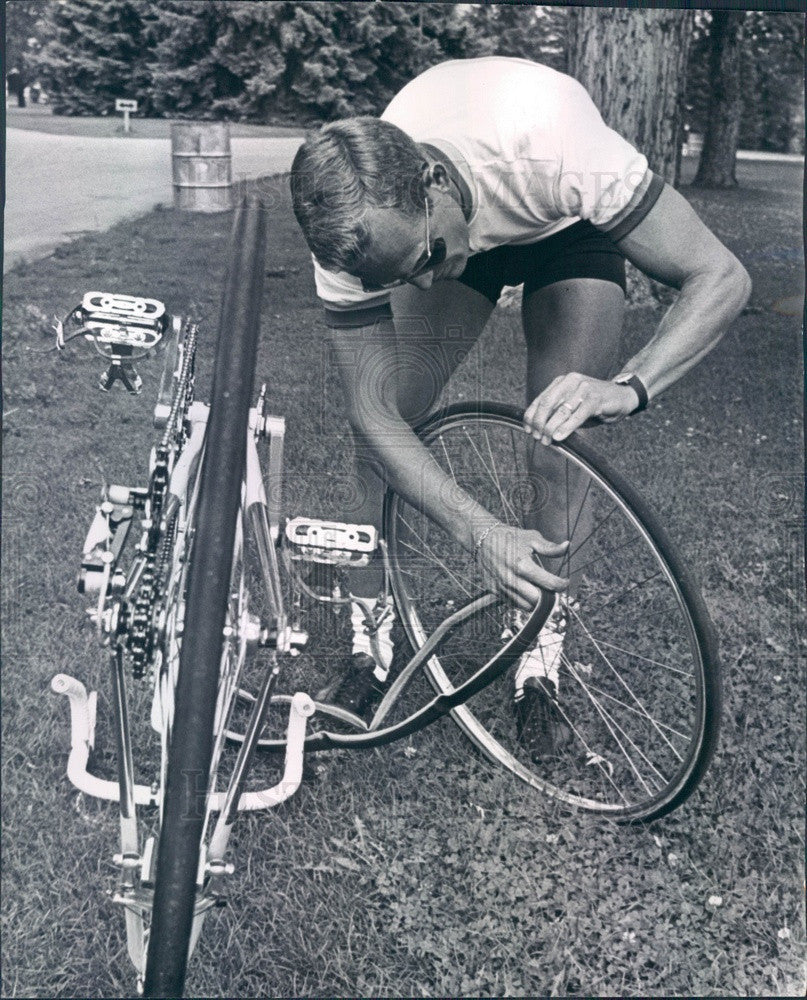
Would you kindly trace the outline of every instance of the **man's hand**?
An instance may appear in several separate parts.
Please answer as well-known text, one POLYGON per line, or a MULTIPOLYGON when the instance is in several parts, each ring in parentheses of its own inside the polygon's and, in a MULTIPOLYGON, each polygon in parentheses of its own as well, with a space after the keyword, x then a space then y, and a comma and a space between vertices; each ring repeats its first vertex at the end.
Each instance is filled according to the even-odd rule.
POLYGON ((590 377, 577 373, 570 373, 555 379, 527 408, 524 418, 524 429, 545 446, 553 441, 561 441, 588 421, 609 422, 628 415, 637 407, 639 400, 635 391, 629 386, 590 377))
POLYGON ((552 543, 536 530, 522 529, 499 524, 487 533, 479 547, 478 558, 489 583, 493 585, 491 589, 504 594, 524 610, 530 610, 540 601, 542 589, 557 591, 568 587, 569 580, 555 575, 542 567, 535 556, 561 557, 568 548, 568 542, 552 543))

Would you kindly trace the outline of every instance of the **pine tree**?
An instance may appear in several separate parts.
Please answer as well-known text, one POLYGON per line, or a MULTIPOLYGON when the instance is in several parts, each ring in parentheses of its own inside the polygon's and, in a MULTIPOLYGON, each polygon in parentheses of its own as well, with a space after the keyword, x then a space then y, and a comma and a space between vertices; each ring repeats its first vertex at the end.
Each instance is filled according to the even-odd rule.
MULTIPOLYGON (((318 46, 298 47, 295 59, 289 59, 288 91, 300 108, 327 119, 364 114, 379 114, 399 89, 421 72, 444 59, 462 55, 465 29, 455 6, 442 4, 385 2, 370 4, 307 4, 303 6, 309 16, 315 12, 328 17, 326 41, 318 46)), ((301 5, 289 5, 294 7, 299 19, 301 5)))
POLYGON ((153 5, 143 0, 66 0, 43 5, 42 32, 44 44, 34 61, 34 69, 40 76, 56 114, 113 114, 116 98, 130 98, 138 100, 139 112, 151 113, 151 80, 148 63, 154 38, 153 28, 154 22, 153 5))
POLYGON ((448 20, 435 3, 414 4, 391 2, 374 4, 340 4, 336 27, 337 36, 355 61, 363 77, 351 81, 350 114, 379 114, 399 89, 421 72, 445 58, 440 45, 440 36, 444 35, 448 20))
POLYGON ((218 0, 164 0, 156 9, 159 38, 151 65, 155 109, 159 114, 200 119, 232 119, 264 113, 275 91, 282 64, 270 41, 271 31, 277 16, 272 4, 242 2, 225 3, 218 0), (249 83, 256 76, 261 80, 250 90, 249 83))
MULTIPOLYGON (((281 51, 285 66, 281 99, 286 110, 307 120, 324 120, 372 112, 372 102, 366 97, 376 68, 368 53, 377 38, 384 38, 385 26, 377 27, 372 5, 362 4, 353 5, 318 3, 302 4, 282 3, 284 17, 280 31, 281 51)), ((379 13, 383 23, 384 11, 379 13)))
POLYGON ((360 114, 378 114, 399 88, 420 72, 449 55, 461 55, 465 28, 455 6, 442 4, 291 2, 264 3, 187 0, 166 0, 158 6, 156 15, 162 39, 157 43, 153 65, 155 106, 160 113, 198 118, 245 118, 261 121, 293 118, 299 121, 319 121, 360 114))
POLYGON ((440 3, 420 3, 418 7, 417 28, 425 40, 433 39, 437 45, 436 49, 428 49, 424 54, 428 59, 435 58, 437 61, 467 57, 470 39, 470 27, 467 19, 457 5, 440 3))
POLYGON ((467 14, 469 40, 466 46, 467 56, 497 55, 530 59, 562 71, 566 69, 565 42, 567 12, 565 8, 536 6, 520 4, 496 4, 484 3, 473 7, 467 14))

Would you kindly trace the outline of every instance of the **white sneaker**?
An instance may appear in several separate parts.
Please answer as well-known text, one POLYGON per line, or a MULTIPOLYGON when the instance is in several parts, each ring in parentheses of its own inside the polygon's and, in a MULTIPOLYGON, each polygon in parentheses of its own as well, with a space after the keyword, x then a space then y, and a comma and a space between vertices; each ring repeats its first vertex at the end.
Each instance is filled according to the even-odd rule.
POLYGON ((352 655, 361 654, 371 657, 375 664, 374 675, 379 682, 386 682, 393 659, 394 650, 391 634, 395 619, 393 598, 389 596, 386 601, 381 597, 375 600, 351 597, 352 655))
MULTIPOLYGON (((525 681, 529 678, 541 679, 550 682, 557 696, 559 686, 559 671, 566 633, 571 611, 578 609, 578 603, 564 595, 558 594, 554 606, 546 622, 536 638, 534 646, 520 657, 515 676, 515 695, 517 699, 523 694, 525 681)), ((529 614, 517 609, 514 613, 514 632, 524 626, 529 614)))

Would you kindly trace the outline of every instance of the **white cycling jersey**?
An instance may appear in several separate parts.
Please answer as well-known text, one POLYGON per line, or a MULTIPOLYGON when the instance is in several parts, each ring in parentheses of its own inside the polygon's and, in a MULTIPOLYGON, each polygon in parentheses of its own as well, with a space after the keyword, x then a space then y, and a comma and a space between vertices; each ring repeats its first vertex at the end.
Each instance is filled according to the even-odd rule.
MULTIPOLYGON (((443 62, 419 75, 399 92, 380 117, 396 125, 443 162, 459 188, 468 225, 471 254, 509 244, 520 245, 538 242, 583 219, 618 239, 634 228, 654 205, 664 181, 649 170, 646 158, 606 124, 585 89, 573 77, 524 59, 498 57, 443 62)), ((314 260, 317 291, 330 326, 360 326, 389 314, 389 292, 365 293, 358 279, 343 272, 327 272, 314 260)))

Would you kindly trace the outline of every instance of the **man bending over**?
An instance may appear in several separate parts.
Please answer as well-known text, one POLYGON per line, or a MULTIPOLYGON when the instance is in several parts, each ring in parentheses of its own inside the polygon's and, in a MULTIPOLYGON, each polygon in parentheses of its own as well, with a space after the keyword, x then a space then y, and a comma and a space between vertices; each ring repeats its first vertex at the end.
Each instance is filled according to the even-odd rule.
MULTIPOLYGON (((646 158, 605 124, 584 88, 571 77, 527 60, 490 57, 446 62, 429 69, 403 88, 381 115, 332 122, 307 139, 294 158, 291 181, 294 210, 314 259, 315 279, 347 401, 363 507, 349 519, 379 526, 384 481, 478 557, 488 582, 526 610, 536 605, 542 588, 560 592, 552 615, 517 670, 514 703, 520 739, 535 758, 553 752, 558 663, 562 646, 570 580, 552 573, 568 545, 558 511, 542 510, 537 529, 507 527, 474 502, 448 509, 444 501, 447 478, 410 429, 431 409, 458 359, 478 339, 505 285, 523 284, 522 320, 527 349, 525 430, 543 444, 562 440, 592 418, 613 422, 639 411, 704 357, 742 310, 750 294, 750 279, 742 265, 700 220, 684 198, 649 169, 646 158), (625 259, 680 293, 644 347, 617 369, 625 302, 625 259)), ((337 695, 338 702, 362 715, 383 690, 392 657, 390 609, 376 607, 379 643, 374 657, 360 604, 354 605, 353 661, 337 695)), ((373 600, 382 588, 379 566, 353 573, 353 595, 373 600)), ((561 467, 549 448, 540 451, 539 471, 550 483, 561 467)))

